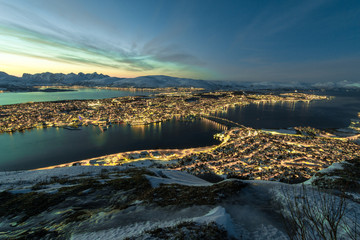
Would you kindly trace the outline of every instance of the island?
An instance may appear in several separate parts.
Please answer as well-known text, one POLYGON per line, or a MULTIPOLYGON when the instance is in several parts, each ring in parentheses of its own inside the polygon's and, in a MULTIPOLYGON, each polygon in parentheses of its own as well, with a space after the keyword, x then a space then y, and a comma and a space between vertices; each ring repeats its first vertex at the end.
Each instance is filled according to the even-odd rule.
POLYGON ((316 100, 327 100, 331 97, 300 93, 266 94, 255 93, 247 94, 242 91, 231 91, 199 92, 190 90, 188 91, 175 91, 159 93, 149 97, 139 96, 124 97, 94 100, 72 100, 49 102, 35 102, 0 106, 0 133, 9 132, 23 131, 27 129, 53 127, 63 127, 75 129, 81 126, 94 125, 106 128, 112 124, 117 124, 142 125, 159 122, 167 121, 173 118, 190 119, 196 117, 201 117, 213 120, 213 113, 221 111, 225 111, 230 107, 245 105, 252 103, 299 102, 297 101, 308 102, 316 100))

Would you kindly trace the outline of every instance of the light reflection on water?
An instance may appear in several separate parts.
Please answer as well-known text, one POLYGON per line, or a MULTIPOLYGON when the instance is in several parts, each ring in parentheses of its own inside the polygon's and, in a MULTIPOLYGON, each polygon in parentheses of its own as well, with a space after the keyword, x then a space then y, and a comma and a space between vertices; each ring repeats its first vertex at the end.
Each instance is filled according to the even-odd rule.
MULTIPOLYGON (((174 119, 170 121, 142 126, 133 126, 121 125, 110 127, 105 133, 98 127, 93 126, 85 127, 79 131, 72 131, 60 128, 37 129, 9 134, 0 134, 0 170, 10 170, 31 169, 80 160, 119 152, 145 149, 168 148, 182 148, 207 146, 219 143, 212 138, 215 133, 225 130, 223 125, 206 119, 189 121, 179 121, 174 119)), ((317 101, 309 103, 298 102, 261 103, 228 108, 226 112, 216 112, 216 116, 225 118, 249 127, 260 128, 284 128, 298 126, 309 126, 317 128, 339 128, 348 126, 351 118, 357 118, 357 114, 360 110, 360 93, 347 93, 344 95, 338 94, 336 98, 330 101, 317 101)))
POLYGON ((31 169, 75 161, 120 152, 136 150, 164 148, 179 148, 198 147, 212 145, 219 143, 212 136, 223 129, 219 124, 203 121, 205 120, 195 120, 191 122, 185 122, 174 120, 142 126, 114 125, 104 132, 98 127, 93 126, 83 127, 82 130, 68 130, 60 128, 35 129, 22 133, 18 132, 11 134, 0 134, 0 170, 12 170, 31 169))
POLYGON ((217 112, 214 114, 215 116, 225 118, 243 125, 255 128, 284 128, 300 126, 308 126, 316 128, 341 128, 349 126, 350 122, 350 119, 357 117, 357 112, 360 112, 360 94, 344 95, 339 94, 333 99, 328 101, 324 100, 320 101, 304 102, 260 102, 242 106, 231 107, 227 111, 217 112))

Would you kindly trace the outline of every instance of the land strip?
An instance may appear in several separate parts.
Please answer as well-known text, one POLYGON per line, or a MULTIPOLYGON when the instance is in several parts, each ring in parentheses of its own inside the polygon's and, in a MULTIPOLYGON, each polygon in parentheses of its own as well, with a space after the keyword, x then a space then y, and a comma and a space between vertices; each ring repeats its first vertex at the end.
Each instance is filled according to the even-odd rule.
POLYGON ((184 171, 195 175, 214 174, 243 179, 250 179, 279 181, 291 183, 302 182, 308 179, 320 170, 328 167, 336 162, 350 161, 360 158, 360 145, 353 143, 347 138, 337 138, 325 134, 320 130, 309 128, 296 128, 296 133, 291 134, 241 127, 243 128, 234 128, 215 135, 222 142, 217 145, 207 147, 183 149, 162 149, 135 151, 113 154, 65 164, 44 168, 65 167, 80 165, 107 166, 125 165, 132 166, 140 166, 145 163, 149 166, 167 168, 184 171))
POLYGON ((35 128, 58 127, 65 127, 71 129, 77 129, 82 126, 93 125, 99 126, 105 130, 112 124, 117 124, 142 125, 170 120, 175 117, 185 120, 190 120, 196 117, 205 117, 219 111, 225 111, 230 107, 253 103, 268 102, 299 102, 297 101, 309 102, 313 100, 324 100, 330 97, 299 93, 292 93, 275 95, 267 94, 245 94, 241 92, 229 91, 225 92, 196 93, 190 92, 178 92, 164 93, 149 97, 125 97, 94 100, 75 100, 48 102, 42 102, 7 105, 0 106, 0 133, 6 132, 10 133, 35 128))

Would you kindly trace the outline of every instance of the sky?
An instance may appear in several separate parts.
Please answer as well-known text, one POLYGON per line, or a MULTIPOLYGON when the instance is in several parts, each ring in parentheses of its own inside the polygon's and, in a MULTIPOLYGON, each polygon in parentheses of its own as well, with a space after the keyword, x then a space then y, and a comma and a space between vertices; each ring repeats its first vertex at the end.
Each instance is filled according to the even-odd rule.
POLYGON ((0 0, 0 70, 19 77, 24 73, 56 72, 69 73, 89 73, 96 72, 118 77, 132 77, 148 75, 164 75, 207 80, 303 82, 342 81, 360 81, 360 0, 275 0, 271 1, 251 0, 246 1, 240 0, 125 0, 0 0))

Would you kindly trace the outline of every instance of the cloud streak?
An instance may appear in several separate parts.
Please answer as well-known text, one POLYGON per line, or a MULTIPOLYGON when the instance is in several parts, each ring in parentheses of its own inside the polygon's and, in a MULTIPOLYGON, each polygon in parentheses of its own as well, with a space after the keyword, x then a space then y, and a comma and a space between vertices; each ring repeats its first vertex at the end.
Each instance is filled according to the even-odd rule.
POLYGON ((27 11, 7 4, 6 6, 17 12, 23 13, 24 18, 35 24, 24 24, 12 21, 0 20, 0 51, 6 53, 49 60, 57 62, 103 67, 134 72, 145 72, 167 69, 168 72, 175 71, 179 69, 188 69, 190 73, 193 66, 201 66, 202 64, 197 58, 189 54, 183 52, 177 47, 172 45, 168 45, 164 47, 157 47, 147 48, 148 44, 143 47, 135 45, 128 49, 96 38, 73 33, 53 24, 38 16, 31 15, 27 11))
POLYGON ((329 78, 357 78, 360 72, 352 64, 355 60, 346 60, 359 55, 359 19, 360 3, 351 5, 333 1, 320 0, 318 1, 306 0, 298 2, 282 0, 272 1, 242 1, 230 0, 225 3, 218 1, 209 1, 206 5, 201 1, 155 1, 138 0, 134 3, 130 1, 64 0, 60 1, 34 0, 0 0, 0 45, 1 65, 18 75, 24 70, 31 72, 42 71, 97 71, 116 76, 132 76, 160 74, 182 77, 198 78, 218 80, 271 80, 291 78, 303 78, 316 80, 329 78), (334 64, 324 62, 334 60, 334 64), (326 67, 332 74, 327 74, 326 67))
POLYGON ((0 51, 15 54, 40 58, 55 61, 64 61, 69 63, 82 64, 88 64, 97 66, 101 66, 113 68, 128 68, 135 69, 138 71, 144 71, 151 70, 156 67, 147 61, 152 57, 150 56, 140 56, 132 52, 128 52, 122 49, 117 49, 114 51, 110 51, 104 48, 99 48, 84 42, 72 42, 57 38, 53 36, 29 29, 24 27, 11 24, 7 24, 6 26, 0 24, 0 30, 2 34, 0 38, 1 44, 0 51), (17 48, 11 41, 12 40, 19 44, 17 48), (42 52, 38 50, 42 48, 42 52))

